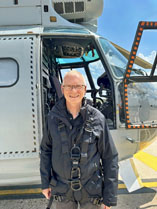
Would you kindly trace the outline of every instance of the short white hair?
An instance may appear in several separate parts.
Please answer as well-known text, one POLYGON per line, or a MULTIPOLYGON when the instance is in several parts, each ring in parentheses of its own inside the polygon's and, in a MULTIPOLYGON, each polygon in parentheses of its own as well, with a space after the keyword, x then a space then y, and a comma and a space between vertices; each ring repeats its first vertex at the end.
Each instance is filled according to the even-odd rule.
POLYGON ((71 75, 75 75, 82 78, 83 80, 84 85, 86 86, 86 82, 84 77, 80 72, 76 70, 71 70, 73 71, 66 72, 66 73, 63 80, 63 84, 64 86, 64 82, 65 78, 71 75))

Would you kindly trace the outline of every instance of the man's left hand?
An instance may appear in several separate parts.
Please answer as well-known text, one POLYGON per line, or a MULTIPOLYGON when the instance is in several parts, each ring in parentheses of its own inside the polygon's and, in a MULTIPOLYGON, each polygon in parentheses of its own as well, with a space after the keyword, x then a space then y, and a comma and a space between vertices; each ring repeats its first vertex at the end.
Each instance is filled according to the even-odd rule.
POLYGON ((112 207, 105 206, 107 205, 102 204, 100 208, 101 209, 110 209, 112 207))

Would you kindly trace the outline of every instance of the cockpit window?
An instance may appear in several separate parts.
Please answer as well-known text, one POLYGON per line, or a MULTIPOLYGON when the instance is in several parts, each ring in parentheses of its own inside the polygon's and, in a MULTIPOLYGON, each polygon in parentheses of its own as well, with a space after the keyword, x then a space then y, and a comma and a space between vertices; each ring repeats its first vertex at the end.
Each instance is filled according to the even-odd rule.
POLYGON ((104 67, 103 66, 101 61, 99 60, 100 61, 93 62, 89 64, 90 73, 91 73, 95 87, 97 88, 95 89, 99 89, 100 87, 98 84, 98 78, 102 75, 104 75, 105 71, 104 67))
POLYGON ((125 72, 127 63, 127 59, 114 47, 106 40, 102 38, 99 38, 101 46, 102 46, 105 56, 112 69, 114 74, 115 74, 115 76, 119 77, 123 77, 125 72))
MULTIPOLYGON (((115 76, 119 77, 123 77, 126 71, 126 69, 128 61, 113 45, 103 38, 100 37, 99 40, 106 58, 115 76)), ((131 76, 147 76, 149 73, 150 72, 137 64, 134 64, 132 69, 131 76)))

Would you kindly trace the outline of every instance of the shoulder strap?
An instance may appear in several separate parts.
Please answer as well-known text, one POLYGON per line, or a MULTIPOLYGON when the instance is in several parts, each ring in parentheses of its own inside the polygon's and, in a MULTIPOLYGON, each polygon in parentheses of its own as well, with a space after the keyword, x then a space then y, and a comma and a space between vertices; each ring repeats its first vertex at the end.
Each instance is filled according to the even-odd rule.
MULTIPOLYGON (((59 131, 61 136, 62 151, 62 154, 66 155, 69 154, 68 138, 65 125, 62 121, 59 121, 58 128, 59 131)), ((66 173, 67 167, 66 169, 65 157, 64 159, 64 163, 63 161, 64 169, 63 167, 64 173, 64 175, 67 180, 69 177, 67 171, 66 173)))
POLYGON ((61 121, 59 121, 58 128, 59 131, 61 136, 62 150, 62 154, 68 153, 69 152, 68 145, 68 140, 66 131, 65 124, 61 121))
POLYGON ((87 156, 88 150, 88 146, 91 139, 93 130, 92 123, 93 120, 91 112, 88 111, 87 114, 86 120, 84 126, 84 131, 81 147, 81 158, 80 163, 82 163, 82 164, 86 162, 87 160, 88 154, 87 156))

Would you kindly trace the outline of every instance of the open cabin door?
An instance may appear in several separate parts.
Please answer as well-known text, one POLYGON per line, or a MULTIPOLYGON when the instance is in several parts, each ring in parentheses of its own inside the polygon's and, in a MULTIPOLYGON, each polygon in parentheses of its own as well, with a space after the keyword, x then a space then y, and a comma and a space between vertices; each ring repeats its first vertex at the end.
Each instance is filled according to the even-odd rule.
POLYGON ((157 29, 157 22, 139 22, 139 23, 135 37, 130 55, 127 66, 126 71, 124 78, 123 85, 124 83, 123 90, 123 102, 125 114, 125 118, 126 128, 130 129, 153 128, 157 128, 157 53, 156 53, 154 61, 150 70, 146 69, 146 70, 137 69, 134 63, 141 39, 144 30, 148 30, 157 29))
POLYGON ((35 49, 36 37, 27 35, 28 36, 22 36, 1 36, 0 39, 0 118, 1 116, 0 125, 0 159, 6 159, 35 157, 39 155, 37 151, 39 146, 37 141, 38 137, 38 126, 37 101, 37 90, 36 86, 37 81, 36 68, 36 53, 35 49))

